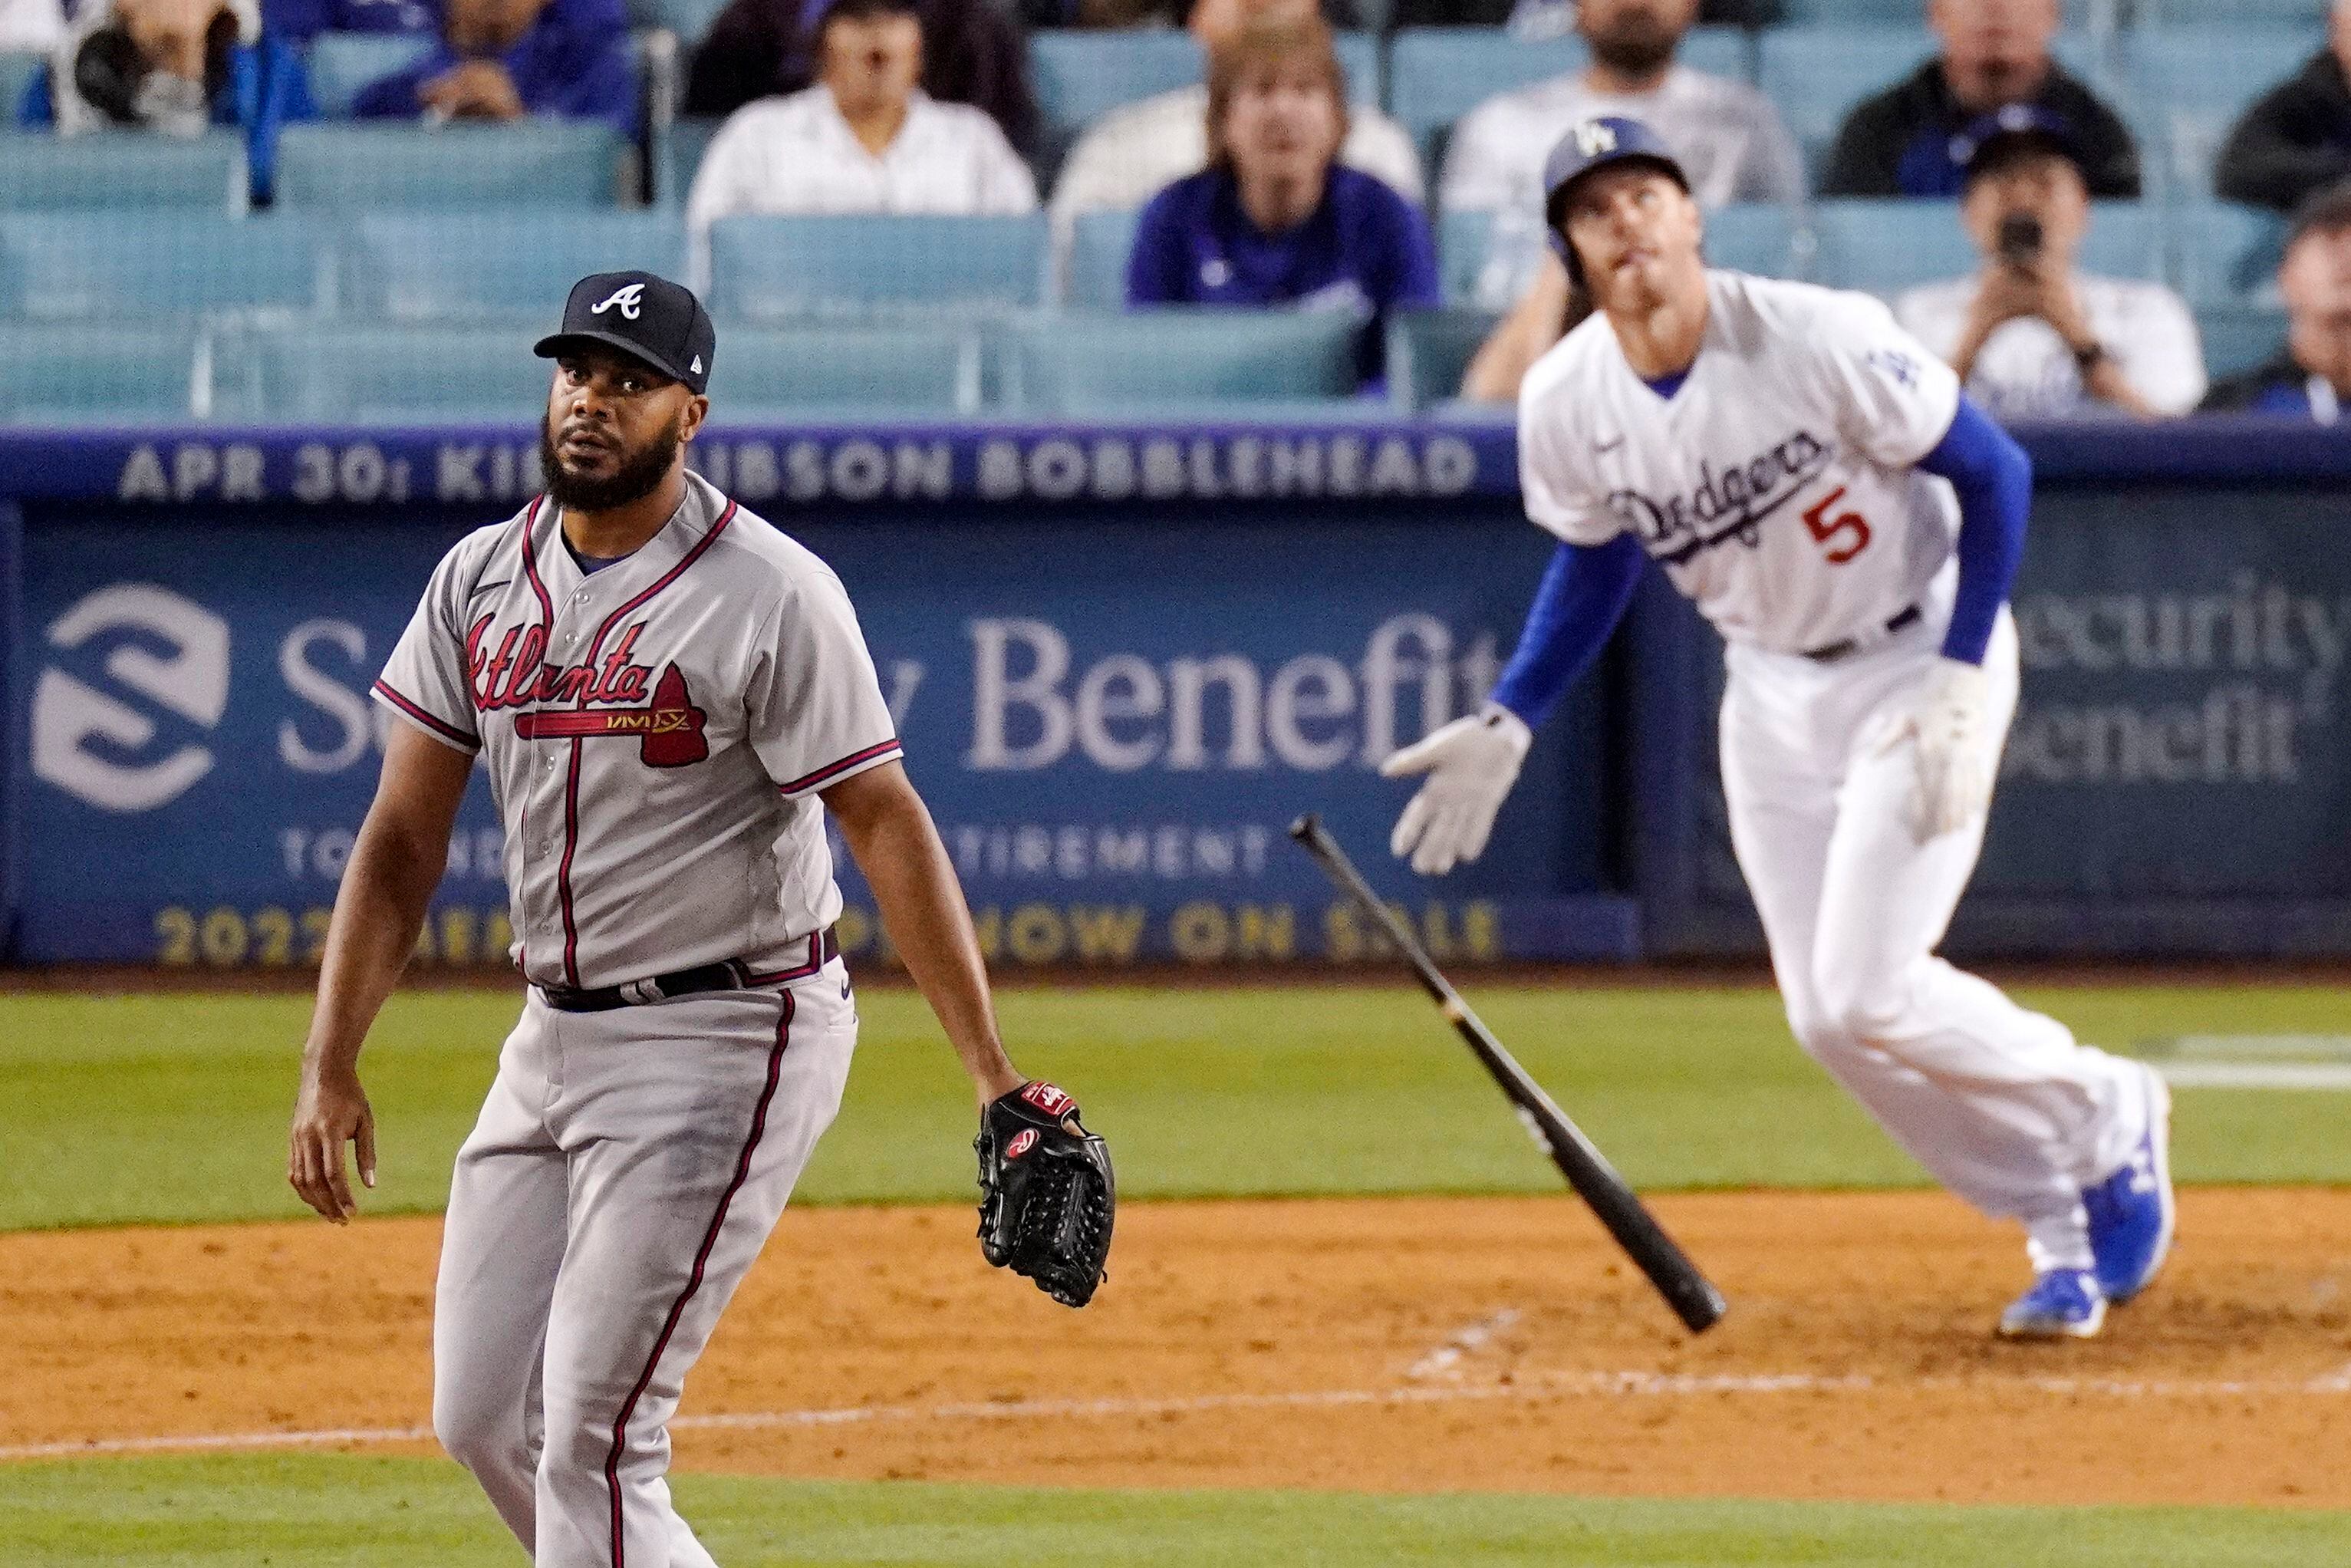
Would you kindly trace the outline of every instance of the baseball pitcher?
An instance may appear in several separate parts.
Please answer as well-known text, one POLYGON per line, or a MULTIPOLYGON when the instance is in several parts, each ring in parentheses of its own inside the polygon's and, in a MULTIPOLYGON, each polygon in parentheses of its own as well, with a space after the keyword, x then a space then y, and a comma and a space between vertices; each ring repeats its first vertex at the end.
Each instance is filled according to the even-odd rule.
POLYGON ((542 1568, 708 1568, 713 1561, 670 1502, 667 1424, 691 1367, 841 1100, 858 1017, 832 926, 841 908, 823 824, 828 809, 872 886, 893 939, 974 1082, 980 1108, 983 1250, 1075 1306, 1095 1289, 1109 1243, 1113 1197, 1108 1155, 1060 1089, 1021 1078, 1000 1046, 982 962, 953 868, 912 784, 849 597, 822 560, 686 470, 683 455, 705 416, 716 332, 689 290, 647 273, 589 277, 536 352, 556 362, 541 433, 546 496, 448 551, 373 690, 392 713, 381 782, 337 897, 291 1130, 288 1179, 309 1206, 337 1222, 356 1214, 343 1149, 373 1185, 374 1122, 356 1069, 363 1040, 415 941, 471 769, 486 765, 502 821, 517 962, 529 992, 453 1179, 434 1306, 434 1429, 542 1568))
POLYGON ((1520 645, 1484 708, 1390 758, 1384 772, 1427 777, 1397 821, 1392 848, 1428 875, 1479 855, 1538 725, 1601 649, 1653 559, 1726 640, 1728 685, 1720 716, 1721 767, 1734 849, 1762 920, 1790 1024, 1801 1043, 1930 1174, 1987 1214, 2022 1221, 2035 1281, 1999 1321, 2010 1337, 2087 1337, 2157 1274, 2173 1237, 2167 1090, 2152 1070, 2077 1044, 2067 1030, 1934 956, 1980 853, 1996 764, 2018 698, 2018 642, 2005 602, 2024 541, 2032 474, 2024 453, 1963 395, 1952 372, 1868 297, 1708 268, 1684 171, 1640 121, 1609 116, 1576 125, 1551 154, 1545 182, 1552 243, 1598 308, 1530 371, 1519 403, 1521 485, 1530 517, 1562 540, 1535 597, 1520 645))

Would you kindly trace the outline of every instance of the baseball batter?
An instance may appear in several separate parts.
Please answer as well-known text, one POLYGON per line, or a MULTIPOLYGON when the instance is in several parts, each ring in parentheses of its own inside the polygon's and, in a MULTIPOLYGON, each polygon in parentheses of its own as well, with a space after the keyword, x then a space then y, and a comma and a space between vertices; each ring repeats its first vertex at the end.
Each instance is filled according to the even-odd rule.
POLYGON ((442 560, 373 690, 402 722, 390 727, 381 779, 336 900, 291 1134, 289 1180, 313 1208, 339 1222, 356 1213, 343 1147, 373 1185, 374 1123, 356 1070, 362 1041, 414 943, 471 770, 486 765, 503 823, 517 962, 530 988, 453 1179, 434 1308, 434 1429, 542 1568, 707 1568, 712 1561, 669 1500, 667 1423, 690 1368, 841 1100, 858 1020, 831 926, 841 907, 823 826, 830 809, 993 1124, 1021 1118, 1037 1128, 1008 1151, 1040 1169, 1040 1141, 1079 1133, 1067 1095, 1019 1076, 1000 1046, 978 949, 951 864, 903 767, 892 719, 843 586, 819 559, 685 469, 716 347, 711 320, 686 288, 643 272, 585 278, 538 352, 557 361, 541 434, 547 497, 460 541, 442 560))
POLYGON ((1562 540, 1490 703, 1389 758, 1384 772, 1428 777, 1397 822, 1392 847, 1429 875, 1479 856, 1538 725, 1604 643, 1652 559, 1723 634, 1728 649, 1719 749, 1733 846, 1764 925, 1787 1016, 1798 1040, 1928 1172, 1987 1214, 2022 1220, 2035 1281, 1999 1322, 2011 1337, 2087 1337, 2155 1276, 2172 1241, 2168 1093, 2151 1070, 2077 1044, 2067 1030, 1934 955, 1979 855, 1998 757, 2018 697, 2018 651, 2006 599, 2023 544, 2032 473, 2024 453, 1963 396, 1953 374, 1867 297, 1707 268, 1688 182, 1662 142, 1638 120, 1605 117, 1578 124, 1552 153, 1545 180, 1552 239, 1598 308, 1530 371, 1519 404, 1521 486, 1530 517, 1562 540))

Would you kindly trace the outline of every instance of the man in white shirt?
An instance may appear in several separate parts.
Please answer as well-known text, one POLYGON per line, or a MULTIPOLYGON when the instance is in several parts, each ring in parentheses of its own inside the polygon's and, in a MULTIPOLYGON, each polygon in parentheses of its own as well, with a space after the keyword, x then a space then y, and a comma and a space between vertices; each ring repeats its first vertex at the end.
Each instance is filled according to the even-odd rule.
MULTIPOLYGON (((1677 66, 1674 57, 1697 16, 1699 0, 1581 0, 1575 26, 1593 52, 1589 68, 1490 99, 1460 120, 1452 134, 1439 185, 1439 203, 1445 211, 1489 211, 1497 214, 1493 245, 1477 284, 1478 302, 1495 308, 1520 300, 1538 280, 1545 254, 1541 175, 1545 155, 1572 126, 1601 116, 1637 117, 1673 147, 1702 209, 1745 202, 1800 203, 1805 192, 1801 152, 1772 104, 1751 86, 1677 66)), ((1558 338, 1557 322, 1534 354, 1558 338)))
POLYGON ((993 120, 977 108, 933 100, 915 87, 922 67, 922 27, 911 0, 836 0, 820 23, 818 84, 795 94, 754 101, 729 118, 713 139, 686 202, 688 227, 700 248, 713 222, 736 214, 1016 214, 1035 211, 1039 198, 1033 178, 993 120))
MULTIPOLYGON (((1078 141, 1061 167, 1050 204, 1057 257, 1065 255, 1076 218, 1084 212, 1138 210, 1163 188, 1207 167, 1207 90, 1205 81, 1128 104, 1092 124, 1078 141)), ((1348 131, 1338 156, 1342 163, 1372 174, 1416 204, 1426 199, 1423 175, 1411 137, 1395 120, 1369 105, 1350 104, 1348 131)), ((1305 21, 1318 15, 1313 0, 1198 0, 1186 25, 1206 53, 1212 53, 1251 25, 1280 25, 1305 21)))
POLYGON ((2113 412, 2145 417, 2179 415, 2192 411, 2206 392, 2207 379, 2195 319, 2183 300, 2162 284, 2081 274, 2073 263, 2091 218, 2087 185, 2069 124, 2049 110, 2017 104, 1978 120, 1959 140, 1953 153, 1966 173, 1961 218, 1985 261, 1978 274, 1911 289, 1896 299, 1896 313, 1903 326, 1953 366, 1974 398, 1999 419, 2113 412))

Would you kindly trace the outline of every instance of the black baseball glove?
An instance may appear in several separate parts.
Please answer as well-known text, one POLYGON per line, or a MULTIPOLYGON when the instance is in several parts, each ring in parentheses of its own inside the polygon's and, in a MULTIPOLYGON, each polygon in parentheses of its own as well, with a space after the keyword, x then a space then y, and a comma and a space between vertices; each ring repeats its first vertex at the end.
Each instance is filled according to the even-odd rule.
POLYGON ((1073 1308, 1085 1306, 1104 1276, 1115 1208, 1114 1177, 1107 1145, 1101 1137, 1083 1131, 1075 1100, 1050 1082, 1036 1080, 995 1100, 986 1110, 976 1143, 981 1194, 978 1236, 986 1260, 1030 1279, 1054 1299, 1073 1308))

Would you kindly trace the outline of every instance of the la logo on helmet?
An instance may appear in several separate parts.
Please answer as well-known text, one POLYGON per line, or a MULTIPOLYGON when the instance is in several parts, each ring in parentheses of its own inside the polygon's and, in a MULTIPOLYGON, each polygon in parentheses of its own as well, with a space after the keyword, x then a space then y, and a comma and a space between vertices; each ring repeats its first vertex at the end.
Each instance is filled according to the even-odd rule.
POLYGON ((621 287, 601 302, 590 308, 591 313, 600 315, 617 306, 622 317, 632 321, 640 318, 642 294, 643 287, 643 283, 632 283, 621 287))
POLYGON ((1581 154, 1588 159, 1614 150, 1618 141, 1614 129, 1604 121, 1595 120, 1579 123, 1574 131, 1581 154))

